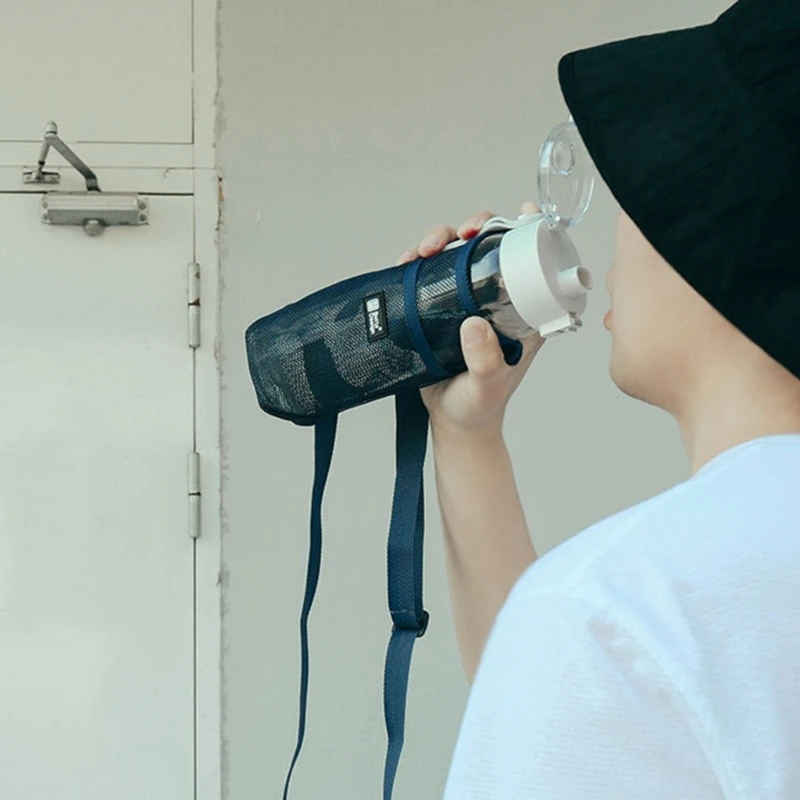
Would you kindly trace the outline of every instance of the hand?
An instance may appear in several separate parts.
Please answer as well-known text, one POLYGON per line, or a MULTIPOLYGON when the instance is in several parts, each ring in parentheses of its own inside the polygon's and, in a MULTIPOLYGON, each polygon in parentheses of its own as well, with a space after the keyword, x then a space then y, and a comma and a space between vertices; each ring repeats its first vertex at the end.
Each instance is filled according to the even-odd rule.
MULTIPOLYGON (((461 328, 461 345, 468 371, 455 377, 423 389, 422 398, 429 412, 434 435, 439 432, 473 436, 494 436, 500 434, 507 405, 545 340, 536 333, 523 341, 523 355, 517 365, 511 367, 506 363, 498 338, 492 326, 485 319, 475 316, 464 321, 461 328)), ((430 257, 442 251, 446 245, 457 239, 468 240, 476 235, 486 221, 496 215, 489 212, 482 212, 471 217, 458 228, 442 225, 432 228, 417 247, 408 249, 400 258, 398 264, 409 262, 418 257, 430 257)), ((523 204, 521 214, 540 213, 540 209, 530 201, 523 204)))

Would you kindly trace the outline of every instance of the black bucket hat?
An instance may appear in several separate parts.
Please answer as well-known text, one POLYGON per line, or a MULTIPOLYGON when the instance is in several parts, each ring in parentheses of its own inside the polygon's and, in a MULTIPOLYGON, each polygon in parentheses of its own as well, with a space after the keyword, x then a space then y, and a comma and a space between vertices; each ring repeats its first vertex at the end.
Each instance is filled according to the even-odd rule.
POLYGON ((689 284, 737 328, 792 373, 800 378, 800 79, 800 0, 740 0, 710 24, 621 40, 567 54, 559 61, 558 76, 564 98, 596 167, 620 205, 655 248, 689 284))

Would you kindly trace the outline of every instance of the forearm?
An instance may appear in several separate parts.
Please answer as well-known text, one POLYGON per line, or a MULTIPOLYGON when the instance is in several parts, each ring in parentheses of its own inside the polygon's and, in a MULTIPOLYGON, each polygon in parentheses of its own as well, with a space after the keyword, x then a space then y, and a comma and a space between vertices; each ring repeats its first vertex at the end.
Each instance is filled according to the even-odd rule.
POLYGON ((471 682, 496 616, 517 579, 536 558, 518 493, 508 450, 500 433, 482 437, 449 433, 433 426, 432 436, 437 490, 443 527, 448 575, 455 626, 465 672, 471 682))

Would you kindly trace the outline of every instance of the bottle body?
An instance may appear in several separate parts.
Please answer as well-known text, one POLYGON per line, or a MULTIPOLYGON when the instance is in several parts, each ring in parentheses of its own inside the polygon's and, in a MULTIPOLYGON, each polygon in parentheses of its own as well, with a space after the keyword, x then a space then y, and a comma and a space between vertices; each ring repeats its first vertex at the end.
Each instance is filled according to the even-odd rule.
POLYGON ((515 340, 530 336, 534 331, 526 321, 519 315, 510 298, 501 268, 500 248, 503 232, 486 237, 477 247, 471 260, 470 274, 473 296, 481 314, 490 322, 497 331, 515 340))
MULTIPOLYGON (((532 335, 533 330, 518 314, 509 296, 501 270, 500 247, 504 231, 487 235, 476 247, 470 257, 469 270, 473 297, 481 315, 489 321, 497 331, 514 340, 532 335)), ((432 283, 419 285, 417 293, 417 305, 423 324, 439 319, 444 325, 447 319, 458 319, 461 315, 461 306, 458 296, 454 274, 450 273, 432 283)))
MULTIPOLYGON (((557 225, 544 224, 544 217, 529 219, 514 228, 490 229, 473 243, 459 244, 455 248, 467 247, 471 294, 479 314, 488 320, 498 333, 515 342, 537 332, 544 338, 581 328, 588 292, 592 287, 591 273, 581 265, 579 256, 566 229, 557 225)), ((445 318, 450 310, 461 309, 451 262, 451 272, 439 273, 436 281, 418 289, 418 308, 423 323, 428 312, 445 318)))

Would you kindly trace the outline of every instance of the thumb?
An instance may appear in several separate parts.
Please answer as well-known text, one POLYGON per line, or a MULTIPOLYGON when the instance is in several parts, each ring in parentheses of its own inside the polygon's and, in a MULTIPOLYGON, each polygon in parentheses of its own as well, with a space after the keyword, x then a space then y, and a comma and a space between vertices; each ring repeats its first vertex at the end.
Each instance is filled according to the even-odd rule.
POLYGON ((491 325, 483 318, 475 316, 466 319, 462 325, 460 333, 461 337, 461 343, 465 361, 470 374, 480 381, 487 381, 500 374, 506 365, 502 350, 498 339, 491 325))

